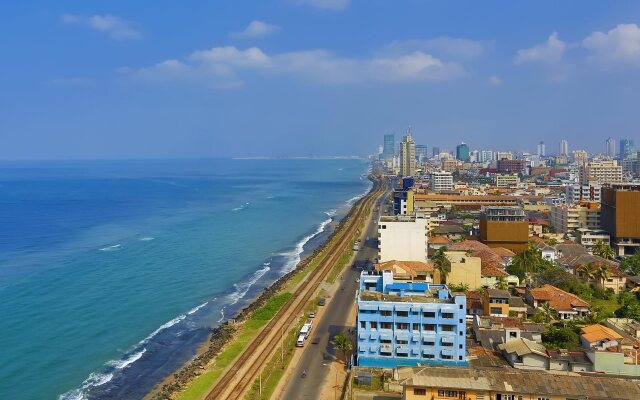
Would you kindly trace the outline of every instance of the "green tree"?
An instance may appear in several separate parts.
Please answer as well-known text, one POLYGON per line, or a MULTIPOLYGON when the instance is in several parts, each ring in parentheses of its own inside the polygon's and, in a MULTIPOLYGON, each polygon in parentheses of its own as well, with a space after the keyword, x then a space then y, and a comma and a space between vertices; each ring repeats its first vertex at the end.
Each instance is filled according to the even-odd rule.
POLYGON ((612 260, 615 256, 615 252, 612 247, 601 240, 598 240, 594 246, 593 250, 593 254, 597 255, 608 260, 612 260))
POLYGON ((445 249, 446 248, 442 247, 437 249, 432 257, 432 260, 435 266, 435 269, 439 272, 441 279, 441 283, 445 283, 447 277, 450 272, 451 268, 451 264, 445 253, 445 249))
POLYGON ((495 285, 497 289, 501 289, 503 290, 508 288, 508 283, 505 277, 503 276, 499 276, 496 280, 496 285, 495 285))
POLYGON ((537 246, 534 242, 529 242, 527 248, 515 256, 512 261, 512 264, 523 270, 526 276, 543 269, 546 265, 537 246))
POLYGON ((607 265, 601 264, 603 265, 598 266, 595 272, 595 277, 601 284, 602 288, 605 288, 605 284, 607 280, 607 279, 611 278, 612 275, 607 265))
POLYGON ((579 333, 576 328, 572 325, 557 327, 549 325, 542 335, 543 343, 547 348, 556 349, 567 349, 572 350, 581 348, 579 333))
POLYGON ((454 284, 448 285, 449 289, 453 292, 465 292, 469 290, 469 284, 465 283, 460 283, 462 284, 454 284))
POLYGON ((577 268, 577 270, 580 276, 588 283, 589 283, 596 279, 596 268, 592 263, 588 263, 582 265, 577 268))
POLYGON ((604 310, 601 306, 597 306, 592 308, 591 312, 582 319, 585 324, 599 324, 608 318, 613 317, 613 314, 604 310))
POLYGON ((512 264, 508 265, 505 270, 511 275, 517 276, 521 282, 524 282, 526 277, 524 270, 518 265, 512 263, 512 264))
POLYGON ((353 344, 347 335, 343 333, 334 336, 333 342, 336 349, 342 354, 342 358, 345 364, 347 363, 348 357, 350 353, 353 348, 353 344))
POLYGON ((627 274, 632 276, 636 276, 640 275, 640 252, 636 253, 636 254, 623 258, 620 264, 620 269, 627 274))
POLYGON ((631 318, 636 320, 640 320, 640 305, 637 301, 632 303, 628 303, 622 306, 622 307, 615 311, 615 315, 620 318, 631 318))
POLYGON ((542 306, 538 308, 537 313, 539 313, 542 319, 545 323, 549 323, 556 318, 557 314, 555 310, 551 307, 549 303, 547 302, 542 305, 542 306))

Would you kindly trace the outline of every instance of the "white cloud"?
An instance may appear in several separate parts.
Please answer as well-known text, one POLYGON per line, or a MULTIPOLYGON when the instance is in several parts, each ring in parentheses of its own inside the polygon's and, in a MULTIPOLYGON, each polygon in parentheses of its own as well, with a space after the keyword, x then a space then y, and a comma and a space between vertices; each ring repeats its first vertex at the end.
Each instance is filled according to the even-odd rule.
POLYGON ((294 0, 296 3, 309 5, 314 8, 321 10, 330 10, 337 11, 346 9, 350 2, 350 0, 294 0))
POLYGON ((550 65, 560 63, 562 60, 567 46, 566 43, 558 39, 558 34, 554 31, 549 37, 546 42, 526 49, 519 50, 515 59, 515 63, 518 65, 529 63, 537 63, 548 64, 550 65))
POLYGON ((279 26, 271 24, 256 20, 254 20, 248 25, 246 29, 241 32, 235 32, 230 34, 231 37, 238 39, 242 39, 257 38, 266 36, 275 33, 281 29, 279 26))
POLYGON ((118 40, 139 39, 142 37, 142 33, 133 26, 133 24, 118 17, 110 15, 100 15, 86 16, 65 14, 61 16, 61 22, 65 24, 85 26, 100 32, 106 33, 114 39, 118 40))
POLYGON ((329 83, 388 82, 427 81, 440 81, 453 79, 464 75, 464 68, 457 63, 445 62, 424 52, 418 51, 397 56, 358 58, 341 57, 327 50, 314 50, 287 52, 269 55, 255 46, 244 50, 229 46, 194 52, 183 60, 168 60, 152 66, 134 71, 130 74, 135 78, 147 81, 169 83, 177 81, 199 83, 216 88, 236 87, 243 84, 242 75, 252 73, 267 75, 288 75, 312 82, 329 83))
POLYGON ((479 57, 488 51, 494 45, 490 42, 479 41, 462 38, 457 38, 443 36, 429 39, 414 39, 403 41, 395 41, 383 48, 383 50, 392 53, 405 52, 418 50, 430 52, 434 52, 437 54, 445 54, 453 57, 472 58, 479 57))
POLYGON ((606 67, 610 67, 616 65, 640 65, 640 27, 635 24, 620 24, 606 33, 600 32, 595 32, 584 39, 582 43, 585 48, 590 51, 589 60, 606 67))
POLYGON ((491 76, 489 79, 489 84, 494 85, 500 85, 503 83, 501 78, 500 78, 497 76, 491 76))

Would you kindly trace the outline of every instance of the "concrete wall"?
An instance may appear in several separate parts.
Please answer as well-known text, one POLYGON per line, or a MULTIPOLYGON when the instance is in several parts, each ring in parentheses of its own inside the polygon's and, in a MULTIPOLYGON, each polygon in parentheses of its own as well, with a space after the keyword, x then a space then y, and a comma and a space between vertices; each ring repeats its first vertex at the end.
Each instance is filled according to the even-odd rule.
POLYGON ((417 219, 412 222, 379 221, 378 225, 379 239, 379 261, 382 262, 394 260, 409 261, 418 261, 425 262, 427 259, 427 219, 417 219))

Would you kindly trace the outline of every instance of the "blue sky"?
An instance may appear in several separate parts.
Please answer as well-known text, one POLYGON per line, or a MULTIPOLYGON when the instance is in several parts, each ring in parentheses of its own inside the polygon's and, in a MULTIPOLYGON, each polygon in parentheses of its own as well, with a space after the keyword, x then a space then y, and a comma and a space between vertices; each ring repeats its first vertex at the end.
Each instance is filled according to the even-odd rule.
POLYGON ((264 1, 12 1, 2 2, 0 32, 0 159, 47 159, 254 156, 358 155, 374 152, 386 132, 400 136, 410 125, 418 143, 450 149, 463 140, 473 149, 535 150, 536 142, 545 140, 549 152, 555 152, 560 138, 567 138, 570 148, 603 151, 606 137, 640 139, 640 1, 481 1, 284 0, 264 1))

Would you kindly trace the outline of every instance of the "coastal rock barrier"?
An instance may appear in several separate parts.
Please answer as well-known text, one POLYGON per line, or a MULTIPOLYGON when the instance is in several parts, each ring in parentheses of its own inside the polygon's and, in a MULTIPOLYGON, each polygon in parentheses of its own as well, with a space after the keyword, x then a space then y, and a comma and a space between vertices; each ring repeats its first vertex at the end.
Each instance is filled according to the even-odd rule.
MULTIPOLYGON (((209 364, 234 337, 238 326, 231 321, 240 322, 245 321, 259 308, 265 304, 274 294, 278 293, 291 278, 306 268, 332 241, 342 229, 347 221, 353 216, 357 207, 366 196, 364 196, 352 205, 348 213, 339 223, 323 244, 319 246, 309 255, 299 262, 295 268, 278 279, 271 285, 263 290, 257 298, 236 314, 232 320, 224 322, 211 330, 207 347, 204 351, 178 370, 159 387, 153 388, 150 400, 172 400, 177 392, 185 388, 191 381, 202 373, 209 364)), ((370 175, 369 179, 374 182, 374 177, 370 175)), ((374 190, 375 184, 368 194, 374 190)))

